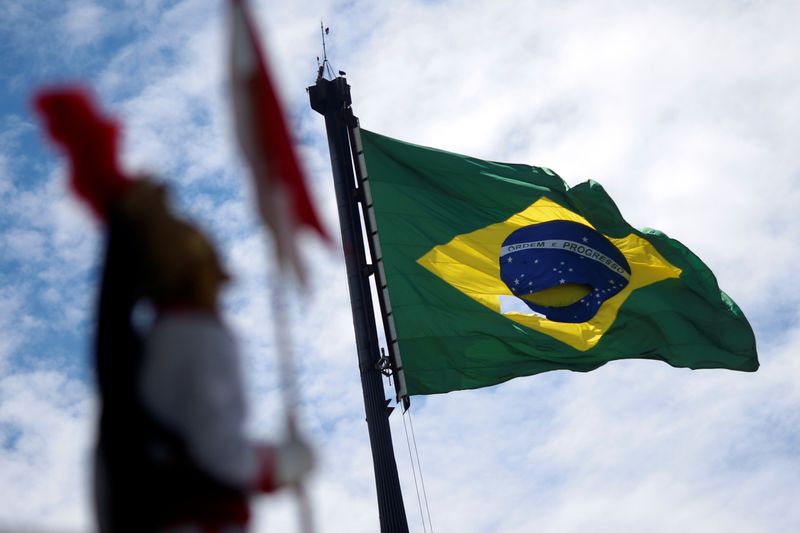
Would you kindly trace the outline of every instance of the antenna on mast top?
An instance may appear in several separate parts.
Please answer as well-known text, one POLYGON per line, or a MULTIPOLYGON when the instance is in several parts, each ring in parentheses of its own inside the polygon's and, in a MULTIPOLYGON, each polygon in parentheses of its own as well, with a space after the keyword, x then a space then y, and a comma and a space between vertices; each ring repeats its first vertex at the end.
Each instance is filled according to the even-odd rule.
MULTIPOLYGON (((332 80, 335 76, 333 69, 327 57, 325 36, 330 33, 330 28, 325 26, 321 20, 320 24, 323 52, 323 59, 321 65, 319 62, 319 57, 317 57, 318 64, 317 81, 324 78, 326 70, 332 80)), ((340 74, 345 74, 341 70, 340 74)))

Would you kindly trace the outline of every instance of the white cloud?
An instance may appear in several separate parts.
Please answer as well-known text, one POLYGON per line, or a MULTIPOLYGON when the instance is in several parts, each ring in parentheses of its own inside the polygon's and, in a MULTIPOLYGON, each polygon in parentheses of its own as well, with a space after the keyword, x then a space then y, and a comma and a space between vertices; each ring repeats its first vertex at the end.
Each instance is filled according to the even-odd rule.
POLYGON ((10 175, 8 157, 4 154, 0 154, 0 197, 10 191, 11 185, 11 177, 10 175))
POLYGON ((0 291, 0 328, 4 333, 0 338, 0 373, 6 372, 8 364, 8 359, 23 340, 21 333, 15 326, 15 319, 23 312, 22 308, 24 301, 23 294, 17 289, 10 287, 3 287, 0 291))
POLYGON ((18 230, 8 231, 4 237, 4 243, 6 251, 12 256, 23 261, 39 261, 45 258, 45 237, 39 232, 32 230, 18 230))
POLYGON ((0 425, 2 429, 3 445, 0 450, 0 495, 5 503, 0 514, 0 527, 30 527, 35 516, 37 526, 62 530, 86 530, 91 522, 87 513, 89 501, 88 454, 94 416, 93 399, 84 384, 66 378, 55 371, 16 374, 0 378, 0 425))
POLYGON ((63 16, 62 25, 70 40, 77 45, 84 45, 96 41, 104 36, 110 29, 109 18, 109 14, 105 8, 92 1, 83 1, 79 2, 70 2, 67 6, 67 11, 63 16))

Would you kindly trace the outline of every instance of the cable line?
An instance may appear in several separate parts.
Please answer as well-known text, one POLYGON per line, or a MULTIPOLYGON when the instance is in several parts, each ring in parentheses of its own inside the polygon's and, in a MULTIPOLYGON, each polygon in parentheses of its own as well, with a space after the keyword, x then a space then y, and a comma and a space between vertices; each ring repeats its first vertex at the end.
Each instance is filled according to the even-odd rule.
POLYGON ((429 505, 422 470, 421 463, 419 457, 418 447, 417 446, 413 424, 413 420, 411 416, 410 410, 407 410, 409 418, 409 422, 411 429, 412 438, 415 452, 417 460, 417 465, 419 470, 421 483, 423 492, 423 496, 426 510, 431 531, 433 533, 433 529, 429 505))

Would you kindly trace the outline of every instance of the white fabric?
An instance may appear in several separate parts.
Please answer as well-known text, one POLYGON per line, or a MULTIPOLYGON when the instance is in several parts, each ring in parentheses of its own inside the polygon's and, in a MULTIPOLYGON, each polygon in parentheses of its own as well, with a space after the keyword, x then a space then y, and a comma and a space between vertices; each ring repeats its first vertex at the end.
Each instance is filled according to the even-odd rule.
POLYGON ((258 475, 258 463, 254 447, 244 436, 245 405, 237 349, 234 339, 218 318, 209 313, 177 312, 160 316, 147 340, 140 383, 143 403, 159 421, 175 431, 184 438, 191 456, 201 468, 219 480, 243 488, 252 487, 258 475))
POLYGON ((531 316, 537 316, 543 318, 547 318, 543 314, 535 312, 528 307, 523 300, 515 296, 499 295, 498 298, 500 305, 501 314, 521 314, 531 316))

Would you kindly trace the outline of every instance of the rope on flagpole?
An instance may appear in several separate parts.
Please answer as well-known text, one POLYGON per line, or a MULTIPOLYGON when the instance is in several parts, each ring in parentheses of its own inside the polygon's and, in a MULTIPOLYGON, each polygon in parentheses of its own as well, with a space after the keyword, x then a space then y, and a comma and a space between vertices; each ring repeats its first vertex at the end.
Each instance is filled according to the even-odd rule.
POLYGON ((428 529, 425 525, 425 516, 427 513, 428 519, 428 525, 433 533, 433 522, 431 519, 431 509, 428 503, 428 493, 425 489, 425 479, 422 475, 422 464, 419 459, 419 449, 417 446, 417 438, 414 434, 414 423, 411 418, 411 409, 406 409, 403 413, 403 428, 406 434, 406 444, 408 447, 408 457, 411 461, 411 472, 414 476, 414 488, 417 492, 417 503, 419 506, 420 519, 422 520, 422 530, 427 533, 428 529), (406 414, 408 414, 408 425, 411 426, 411 440, 408 439, 408 428, 406 425, 406 414), (420 499, 419 486, 422 485, 422 497, 420 499), (425 502, 425 511, 422 510, 422 502, 425 502), (417 471, 419 471, 419 484, 417 481, 417 471), (413 457, 416 456, 416 464, 413 457), (414 450, 412 455, 412 446, 414 450))
POLYGON ((408 414, 409 424, 411 428, 411 432, 413 444, 417 462, 417 466, 420 474, 420 478, 428 521, 432 533, 433 533, 433 529, 429 504, 423 476, 421 463, 420 461, 418 447, 416 441, 412 418, 410 409, 406 409, 403 413, 403 415, 408 414))
POLYGON ((405 412, 402 416, 409 457, 411 464, 416 494, 423 528, 423 532, 427 532, 420 494, 419 485, 417 480, 416 471, 412 450, 407 427, 405 420, 405 412))

